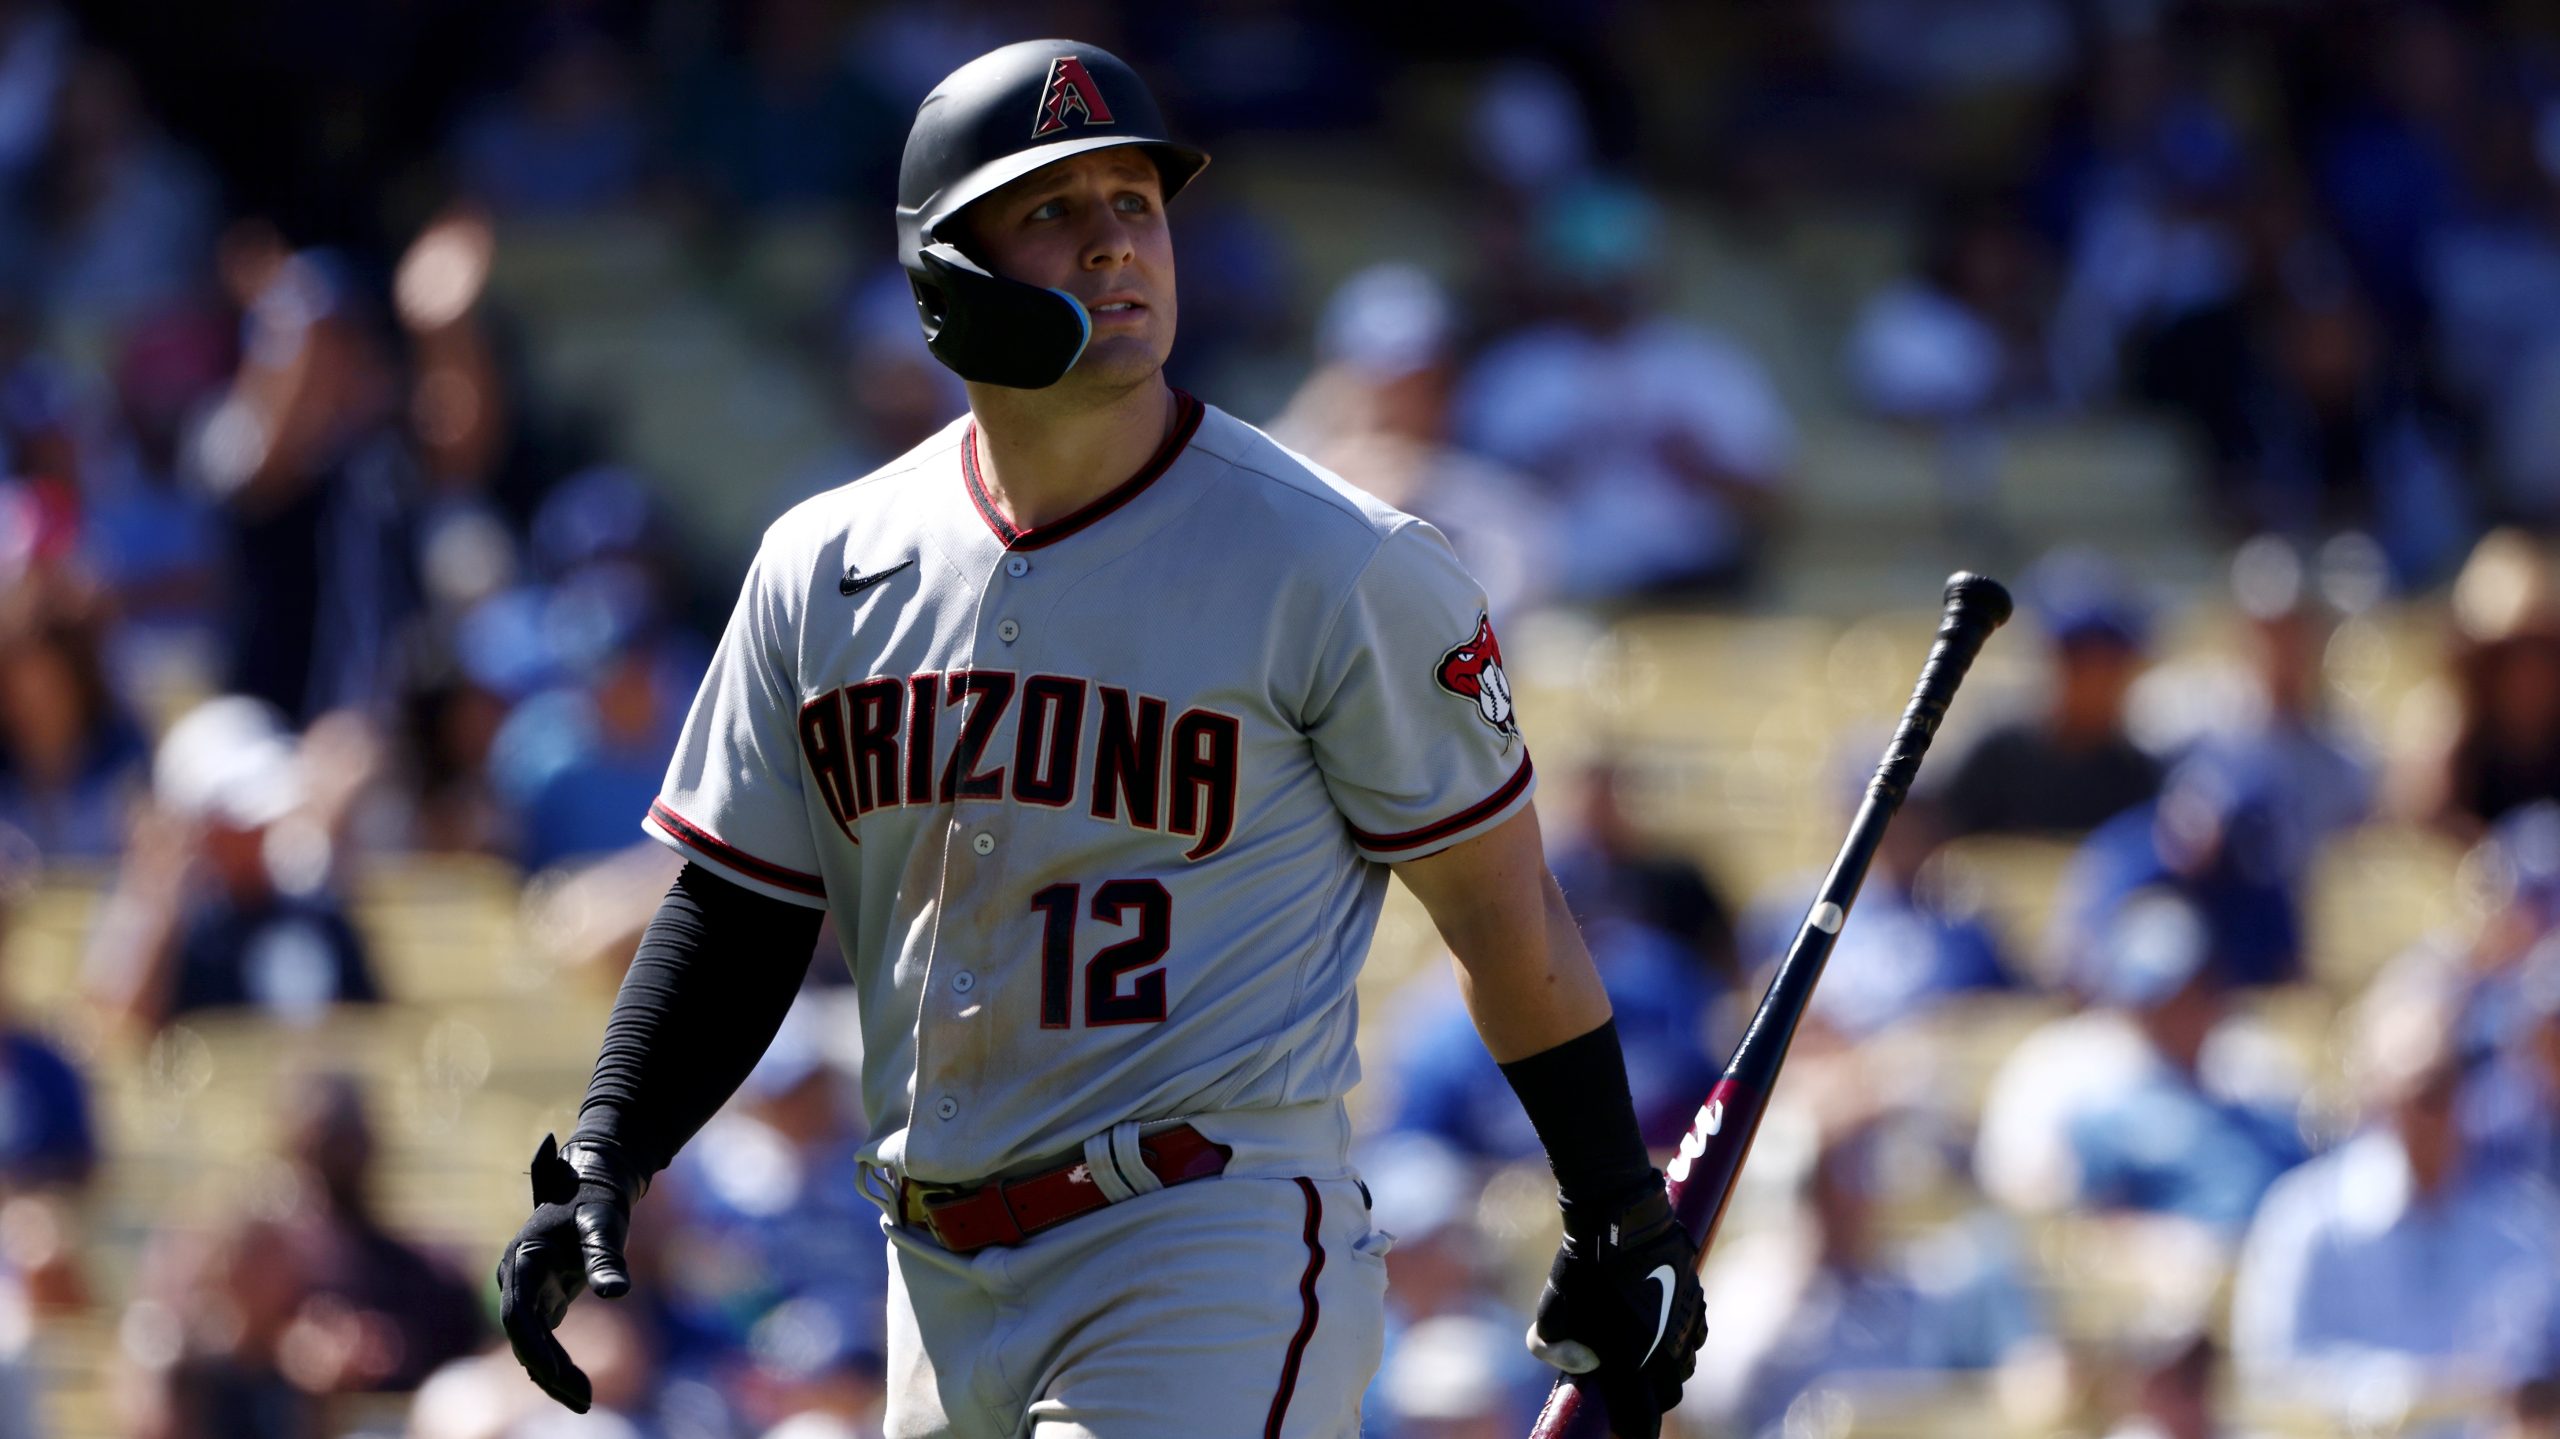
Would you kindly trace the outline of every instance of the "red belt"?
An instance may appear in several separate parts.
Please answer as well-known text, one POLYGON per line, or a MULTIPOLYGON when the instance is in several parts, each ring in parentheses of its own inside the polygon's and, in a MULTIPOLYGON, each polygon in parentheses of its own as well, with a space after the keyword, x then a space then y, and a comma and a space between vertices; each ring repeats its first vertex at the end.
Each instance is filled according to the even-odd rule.
MULTIPOLYGON (((1110 1201, 1081 1159, 1045 1171, 971 1188, 940 1188, 911 1182, 901 1185, 900 1207, 903 1223, 927 1231, 947 1251, 964 1255, 992 1246, 1017 1244, 1030 1236, 1106 1206, 1110 1201)), ((1145 1165, 1166 1187, 1221 1174, 1229 1161, 1229 1148, 1212 1142, 1187 1123, 1142 1137, 1138 1145, 1145 1165)))

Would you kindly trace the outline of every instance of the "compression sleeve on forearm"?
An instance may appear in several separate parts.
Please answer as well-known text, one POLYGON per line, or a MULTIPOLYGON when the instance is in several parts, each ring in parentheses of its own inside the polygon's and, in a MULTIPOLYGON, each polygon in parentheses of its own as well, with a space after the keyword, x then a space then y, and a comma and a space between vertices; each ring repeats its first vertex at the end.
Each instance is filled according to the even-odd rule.
POLYGON ((759 895, 690 863, 676 878, 642 937, 613 1007, 573 1140, 613 1146, 642 1180, 658 1172, 733 1094, 769 1046, 799 990, 824 916, 820 911, 759 895))
POLYGON ((1644 1145, 1634 1108, 1621 1045, 1613 1018, 1595 1029, 1543 1051, 1500 1066, 1538 1134, 1558 1183, 1561 1205, 1569 1216, 1581 1208, 1611 1214, 1660 1181, 1644 1145))

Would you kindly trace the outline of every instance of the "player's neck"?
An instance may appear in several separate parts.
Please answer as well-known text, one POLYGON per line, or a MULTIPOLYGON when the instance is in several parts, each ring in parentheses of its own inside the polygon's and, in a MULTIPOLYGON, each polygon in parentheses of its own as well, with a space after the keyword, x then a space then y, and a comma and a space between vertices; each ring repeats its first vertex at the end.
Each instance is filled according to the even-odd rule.
POLYGON ((983 489, 1016 529, 1029 530, 1072 514, 1128 480, 1158 451, 1175 420, 1176 408, 1170 388, 1160 375, 1100 405, 1063 404, 1053 392, 970 385, 971 408, 976 424, 976 464, 983 489))

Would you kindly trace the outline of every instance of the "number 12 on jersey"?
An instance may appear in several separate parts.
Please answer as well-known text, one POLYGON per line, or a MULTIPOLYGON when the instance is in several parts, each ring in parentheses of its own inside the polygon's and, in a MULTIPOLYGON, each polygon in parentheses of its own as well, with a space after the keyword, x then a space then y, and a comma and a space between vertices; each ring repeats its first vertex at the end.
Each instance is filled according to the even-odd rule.
MULTIPOLYGON (((1114 879, 1096 886, 1089 907, 1094 921, 1125 928, 1134 914, 1135 934, 1094 954, 1084 965, 1084 1023, 1086 1027, 1162 1022, 1166 1016, 1166 977, 1159 965, 1169 948, 1171 896, 1162 884, 1153 879, 1114 879), (1124 993, 1122 978, 1143 969, 1128 986, 1124 993)), ((1050 1030, 1073 1027, 1075 938, 1083 886, 1076 883, 1058 883, 1033 894, 1029 905, 1044 916, 1041 952, 1041 1026, 1050 1030)))

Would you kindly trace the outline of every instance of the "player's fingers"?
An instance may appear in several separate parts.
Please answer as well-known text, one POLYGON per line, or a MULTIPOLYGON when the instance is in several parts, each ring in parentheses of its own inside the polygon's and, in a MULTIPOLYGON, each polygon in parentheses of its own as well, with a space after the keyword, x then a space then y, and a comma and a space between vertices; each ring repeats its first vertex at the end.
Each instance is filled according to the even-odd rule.
POLYGON ((545 1394, 574 1412, 586 1413, 592 1405, 592 1384, 548 1329, 534 1328, 529 1331, 512 1325, 507 1330, 512 1350, 530 1378, 545 1394))
POLYGON ((533 1382, 554 1400, 575 1411, 585 1413, 592 1403, 591 1385, 552 1334, 573 1295, 560 1281, 551 1252, 539 1241, 527 1241, 511 1247, 499 1268, 501 1326, 517 1359, 533 1382))
POLYGON ((576 1218, 586 1282, 598 1296, 609 1300, 620 1298, 630 1290, 628 1267, 622 1250, 628 1220, 618 1207, 602 1204, 580 1205, 576 1218))

